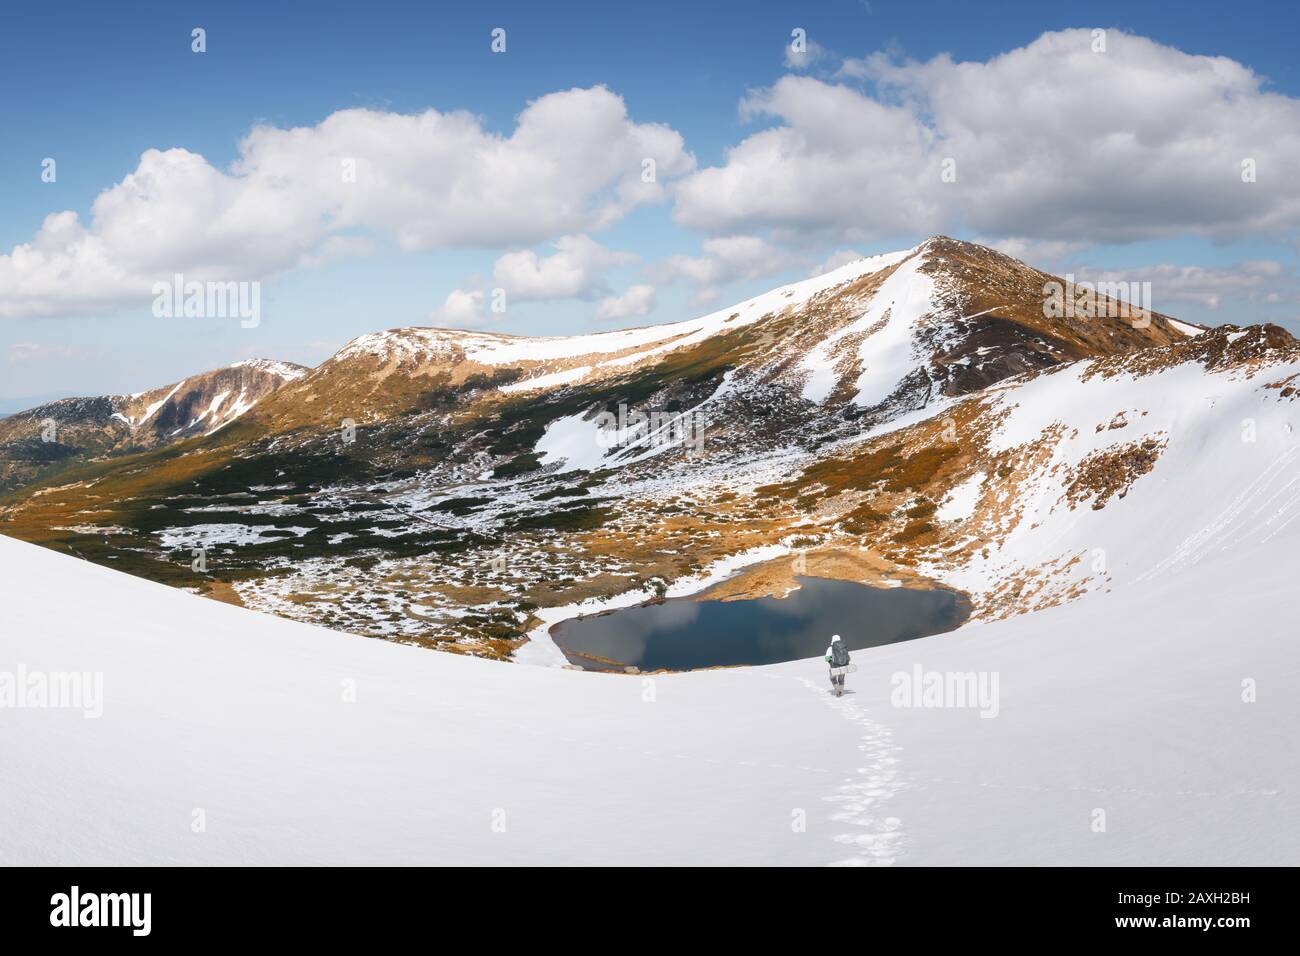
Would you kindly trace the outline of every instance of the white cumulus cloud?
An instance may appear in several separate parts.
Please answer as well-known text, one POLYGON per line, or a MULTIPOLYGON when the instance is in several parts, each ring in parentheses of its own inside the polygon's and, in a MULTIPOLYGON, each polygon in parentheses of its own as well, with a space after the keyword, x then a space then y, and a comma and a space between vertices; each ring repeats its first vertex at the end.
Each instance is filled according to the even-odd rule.
POLYGON ((490 283, 479 276, 472 277, 459 288, 452 291, 442 305, 430 314, 431 319, 440 323, 462 327, 481 324, 488 318, 485 312, 488 290, 508 308, 511 303, 570 299, 593 300, 610 292, 606 277, 607 270, 635 262, 638 256, 608 248, 583 234, 560 237, 550 244, 551 252, 542 256, 532 249, 507 252, 495 260, 490 283))
MULTIPOLYGON (((1297 277, 1279 262, 1272 260, 1249 260, 1226 267, 1211 267, 1165 263, 1122 270, 1098 270, 1081 267, 1076 270, 1076 279, 1098 282, 1147 282, 1151 284, 1152 307, 1158 311, 1171 311, 1169 303, 1191 303, 1215 311, 1226 303, 1255 306, 1286 301, 1297 302, 1297 277)), ((1243 323, 1260 320, 1253 314, 1238 320, 1243 323)))
POLYGON ((816 277, 831 272, 863 257, 863 254, 851 249, 842 249, 834 252, 808 272, 808 277, 816 277))
POLYGON ((595 314, 597 320, 615 320, 643 316, 649 313, 654 305, 656 290, 654 286, 646 284, 633 284, 620 295, 607 297, 599 302, 595 314))
POLYGON ((1118 242, 1191 234, 1220 239, 1300 229, 1300 100, 1268 90, 1265 79, 1230 58, 1194 55, 1116 30, 1108 31, 1105 52, 1094 52, 1092 30, 1069 30, 1044 34, 1026 46, 982 62, 957 62, 945 54, 919 63, 878 54, 843 64, 840 83, 791 74, 745 98, 741 113, 776 123, 743 140, 726 154, 724 163, 689 174, 676 188, 675 216, 684 226, 717 234, 763 232, 847 242, 966 229, 988 236, 1090 243, 1118 242), (1256 181, 1242 181, 1251 168, 1256 181))
POLYGON ((777 273, 798 263, 797 257, 758 236, 750 235, 735 235, 708 239, 702 243, 702 254, 697 256, 678 255, 670 257, 650 270, 662 282, 685 281, 697 287, 694 300, 697 304, 715 301, 722 286, 735 280, 760 278, 777 273))
POLYGON ((553 244, 554 252, 543 257, 531 250, 507 253, 496 260, 493 271, 494 282, 514 300, 588 299, 607 291, 604 275, 608 269, 633 262, 638 258, 628 253, 610 250, 584 234, 560 237, 553 244))
POLYGON ((453 289, 447 296, 443 304, 430 312, 428 320, 438 326, 458 328, 470 328, 482 325, 487 319, 485 308, 486 293, 481 289, 453 289))
POLYGON ((186 149, 146 150, 133 172, 95 198, 87 223, 71 210, 50 215, 32 240, 0 255, 0 316, 55 315, 91 310, 126 301, 149 301, 151 285, 179 271, 196 280, 255 280, 338 256, 370 251, 373 236, 404 249, 520 246, 610 225, 636 207, 665 199, 665 185, 695 166, 678 133, 664 125, 631 121, 622 98, 601 86, 550 93, 526 105, 510 135, 494 134, 472 113, 428 111, 411 115, 365 109, 337 111, 313 127, 256 127, 240 142, 238 159, 225 171, 186 149), (644 159, 655 159, 656 182, 641 181, 644 159))

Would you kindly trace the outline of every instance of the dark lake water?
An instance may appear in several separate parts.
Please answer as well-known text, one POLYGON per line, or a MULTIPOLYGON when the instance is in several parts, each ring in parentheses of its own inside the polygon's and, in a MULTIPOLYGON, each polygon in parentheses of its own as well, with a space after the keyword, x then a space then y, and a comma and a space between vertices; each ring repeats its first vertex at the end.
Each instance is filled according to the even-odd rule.
POLYGON ((570 661, 588 669, 620 669, 633 665, 642 670, 683 670, 715 666, 758 665, 822 656, 833 634, 839 633, 851 650, 913 639, 957 628, 970 613, 966 596, 947 589, 874 588, 853 582, 800 577, 800 588, 782 599, 768 598, 732 601, 700 601, 684 598, 616 610, 557 623, 549 633, 570 661))

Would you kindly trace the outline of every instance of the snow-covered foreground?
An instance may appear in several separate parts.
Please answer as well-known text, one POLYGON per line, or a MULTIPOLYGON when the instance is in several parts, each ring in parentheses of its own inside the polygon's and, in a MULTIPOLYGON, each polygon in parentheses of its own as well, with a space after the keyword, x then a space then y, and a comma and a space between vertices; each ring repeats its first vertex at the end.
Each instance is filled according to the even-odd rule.
POLYGON ((1300 715, 1300 668, 1295 651, 1293 543, 1280 537, 1256 549, 1227 551, 1181 572, 1030 616, 857 654, 850 696, 828 698, 821 662, 643 678, 494 663, 352 637, 216 603, 0 537, 0 679, 18 672, 103 672, 103 715, 95 720, 74 709, 0 709, 0 864, 253 863, 707 863, 726 864, 928 863, 1153 864, 1300 862, 1295 731, 1300 715), (903 709, 890 704, 890 676, 918 665, 927 671, 984 671, 998 674, 998 716, 985 720, 975 709, 903 709), (1242 702, 1242 681, 1257 681, 1258 702, 1242 702))

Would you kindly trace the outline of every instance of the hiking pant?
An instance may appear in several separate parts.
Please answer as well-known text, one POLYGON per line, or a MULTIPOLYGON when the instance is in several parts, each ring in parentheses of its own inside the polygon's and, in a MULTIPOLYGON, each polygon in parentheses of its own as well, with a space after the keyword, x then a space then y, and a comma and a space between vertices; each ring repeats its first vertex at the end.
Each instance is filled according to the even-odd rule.
POLYGON ((832 673, 830 676, 831 682, 833 686, 838 686, 843 689, 846 675, 842 673, 838 675, 832 673))

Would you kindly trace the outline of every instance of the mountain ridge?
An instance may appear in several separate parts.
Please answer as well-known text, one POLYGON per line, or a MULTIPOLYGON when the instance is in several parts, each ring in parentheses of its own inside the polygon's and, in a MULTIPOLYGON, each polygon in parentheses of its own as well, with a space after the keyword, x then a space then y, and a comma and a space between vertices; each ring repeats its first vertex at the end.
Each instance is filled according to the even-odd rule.
POLYGON ((307 372, 304 367, 266 359, 249 359, 182 379, 176 382, 132 394, 62 398, 12 414, 0 421, 0 492, 13 489, 87 459, 153 448, 196 435, 209 434, 242 416, 275 389, 307 372))
POLYGON ((1150 497, 1150 489, 1197 479, 1227 498, 1270 475, 1287 451, 1300 346, 1277 326, 1197 328, 1154 312, 1137 318, 1045 316, 1042 291, 1051 276, 986 248, 941 237, 681 323, 546 340, 443 330, 394 330, 362 336, 219 431, 118 459, 82 464, 0 499, 0 531, 179 586, 336 629, 466 653, 560 663, 545 628, 559 618, 646 597, 655 580, 728 598, 788 592, 795 558, 812 574, 883 586, 954 587, 970 596, 973 624, 1063 603, 1151 570, 1198 535, 1197 516, 1150 497), (1188 449, 1216 442, 1229 455, 1245 410, 1253 408, 1262 438, 1217 473, 1188 449), (1103 530, 1121 542, 1098 571, 1091 555, 1103 530), (196 548, 205 554, 206 571, 190 567, 196 548))

